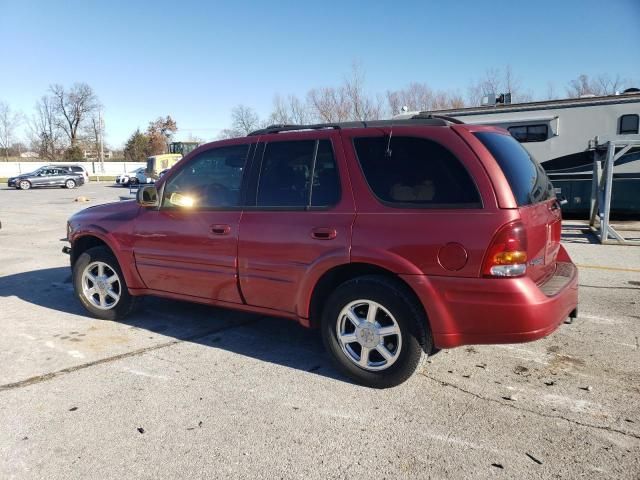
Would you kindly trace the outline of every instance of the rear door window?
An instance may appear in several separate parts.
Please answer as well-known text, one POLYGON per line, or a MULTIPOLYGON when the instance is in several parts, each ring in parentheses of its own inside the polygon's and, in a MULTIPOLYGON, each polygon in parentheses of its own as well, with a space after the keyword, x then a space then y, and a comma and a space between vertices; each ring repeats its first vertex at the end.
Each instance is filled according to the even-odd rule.
POLYGON ((270 142, 265 145, 261 161, 258 165, 256 207, 298 208, 317 207, 329 207, 338 203, 340 196, 340 185, 338 171, 330 140, 303 140, 297 141, 270 142))
POLYGON ((315 139, 307 141, 288 141, 267 143, 260 169, 257 192, 257 206, 266 207, 304 207, 308 205, 311 173, 316 145, 315 139))
POLYGON ((553 187, 543 168, 513 136, 492 132, 476 132, 475 135, 491 153, 501 168, 511 188, 516 201, 519 206, 529 205, 545 201, 554 197, 553 187))
POLYGON ((390 141, 388 136, 382 137, 360 137, 354 139, 354 146, 364 175, 372 191, 379 200, 391 206, 422 208, 482 208, 481 199, 475 184, 465 167, 455 155, 438 143, 421 137, 393 136, 390 141))

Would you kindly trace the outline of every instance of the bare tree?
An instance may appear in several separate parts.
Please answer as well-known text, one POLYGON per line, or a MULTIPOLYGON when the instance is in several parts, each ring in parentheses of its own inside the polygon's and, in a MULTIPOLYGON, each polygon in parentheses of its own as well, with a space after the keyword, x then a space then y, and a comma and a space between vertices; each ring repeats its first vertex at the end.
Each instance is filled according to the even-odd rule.
POLYGON ((469 106, 476 106, 480 105, 483 97, 489 94, 511 93, 512 102, 526 102, 531 101, 533 96, 530 90, 523 90, 520 78, 515 75, 511 66, 507 65, 503 70, 492 68, 486 70, 484 76, 469 85, 467 95, 469 106))
POLYGON ((306 124, 310 123, 310 114, 309 109, 307 104, 296 96, 294 95, 289 95, 288 98, 289 113, 291 119, 294 124, 306 124))
POLYGON ((93 114, 89 120, 85 125, 83 129, 84 133, 84 137, 83 139, 90 147, 91 151, 95 154, 96 159, 100 150, 100 145, 101 135, 104 136, 104 125, 100 125, 100 119, 98 115, 93 114))
POLYGON ((594 95, 599 96, 608 95, 612 95, 621 90, 623 90, 628 82, 621 78, 618 73, 613 79, 607 74, 601 74, 594 78, 590 78, 585 74, 581 74, 577 78, 570 81, 567 90, 568 97, 573 98, 578 98, 585 95, 594 95))
POLYGON ((61 144, 61 133, 57 123, 54 100, 52 97, 44 96, 36 103, 34 114, 29 125, 32 147, 37 150, 40 156, 49 160, 53 160, 57 157, 61 144))
POLYGON ((590 78, 585 74, 580 74, 577 78, 570 81, 567 90, 567 95, 571 98, 579 97, 585 95, 594 95, 598 96, 607 95, 612 95, 623 89, 628 82, 621 78, 618 73, 613 79, 607 74, 601 74, 594 78, 590 78))
POLYGON ((272 113, 270 114, 269 119, 270 123, 275 124, 288 124, 293 123, 289 114, 288 106, 284 98, 277 94, 274 96, 272 113))
POLYGON ((20 113, 12 111, 9 105, 3 102, 0 102, 0 147, 4 148, 5 160, 8 161, 9 149, 12 144, 14 131, 22 121, 22 117, 20 113))
POLYGON ((545 97, 545 100, 553 100, 558 99, 558 96, 556 92, 555 85, 553 82, 549 81, 547 84, 547 89, 545 97))
POLYGON ((49 87, 54 100, 58 126, 62 129, 69 139, 72 148, 75 146, 78 139, 78 131, 81 123, 91 116, 99 107, 99 102, 96 95, 88 84, 84 83, 76 83, 67 91, 62 85, 56 84, 49 87))
POLYGON ((260 120, 256 112, 250 107, 243 105, 239 105, 234 107, 231 113, 232 119, 232 131, 238 132, 242 135, 246 135, 255 130, 260 126, 260 120))
POLYGON ((310 90, 307 95, 308 102, 312 115, 316 121, 331 123, 348 121, 351 116, 351 104, 344 87, 335 88, 331 87, 324 87, 310 90))
POLYGON ((350 119, 357 121, 364 121, 371 119, 371 102, 366 94, 364 86, 365 84, 365 74, 360 64, 354 62, 352 66, 351 76, 344 78, 344 91, 350 104, 350 119))

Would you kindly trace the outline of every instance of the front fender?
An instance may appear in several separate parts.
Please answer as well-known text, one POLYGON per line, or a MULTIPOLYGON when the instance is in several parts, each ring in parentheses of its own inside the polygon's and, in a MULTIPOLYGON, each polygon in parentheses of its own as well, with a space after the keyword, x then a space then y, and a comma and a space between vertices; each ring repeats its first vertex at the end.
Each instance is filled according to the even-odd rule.
POLYGON ((135 258, 134 260, 132 249, 124 247, 118 238, 99 225, 92 224, 74 232, 69 240, 72 248, 72 255, 75 255, 73 251, 78 241, 84 238, 93 237, 103 242, 113 253, 116 258, 124 276, 128 288, 133 289, 137 289, 146 288, 135 268, 135 258))

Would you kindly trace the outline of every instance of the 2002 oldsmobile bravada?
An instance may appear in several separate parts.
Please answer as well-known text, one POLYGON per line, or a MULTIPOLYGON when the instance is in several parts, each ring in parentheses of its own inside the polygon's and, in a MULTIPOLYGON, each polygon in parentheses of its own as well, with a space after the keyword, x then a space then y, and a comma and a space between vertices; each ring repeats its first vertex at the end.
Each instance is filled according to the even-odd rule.
POLYGON ((412 119, 361 123, 271 127, 244 137, 205 144, 186 156, 156 184, 142 187, 136 200, 98 206, 76 213, 67 224, 75 294, 93 317, 118 320, 129 313, 140 295, 154 295, 291 318, 308 327, 319 327, 326 347, 340 370, 360 384, 382 388, 400 384, 413 373, 424 354, 461 345, 531 341, 546 336, 577 311, 577 270, 560 242, 561 212, 548 177, 520 144, 500 128, 458 124, 450 119, 417 116, 412 119))

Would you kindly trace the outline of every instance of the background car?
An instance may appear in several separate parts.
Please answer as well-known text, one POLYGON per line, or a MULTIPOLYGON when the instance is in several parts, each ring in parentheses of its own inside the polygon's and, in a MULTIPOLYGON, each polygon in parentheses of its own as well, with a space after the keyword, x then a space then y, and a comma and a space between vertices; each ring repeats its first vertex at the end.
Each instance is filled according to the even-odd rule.
POLYGON ((129 184, 133 185, 138 183, 137 174, 140 172, 144 174, 145 167, 141 167, 135 170, 119 175, 116 179, 116 184, 124 186, 128 186, 129 184))
POLYGON ((138 170, 138 172, 135 177, 138 184, 151 184, 155 183, 155 179, 147 175, 145 169, 143 168, 138 170))
POLYGON ((19 175, 8 179, 8 186, 23 190, 27 190, 33 187, 63 187, 71 189, 84 184, 86 179, 83 174, 73 172, 65 168, 50 166, 46 166, 38 169, 33 172, 19 175))
POLYGON ((84 167, 80 165, 52 165, 52 167, 59 168, 61 168, 69 170, 74 173, 82 174, 86 183, 90 182, 89 181, 89 174, 85 167, 84 167))

